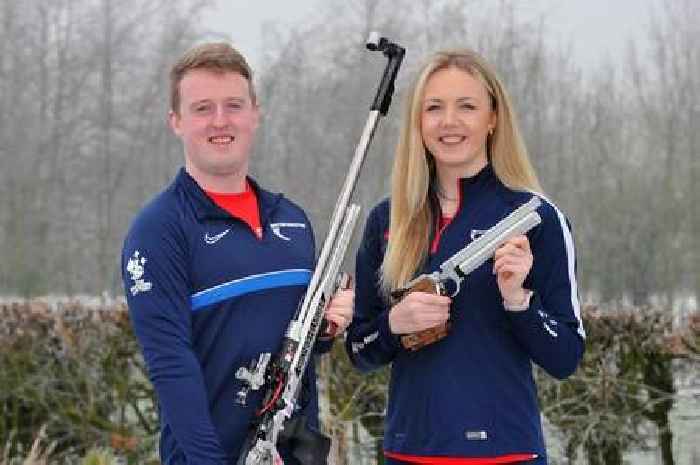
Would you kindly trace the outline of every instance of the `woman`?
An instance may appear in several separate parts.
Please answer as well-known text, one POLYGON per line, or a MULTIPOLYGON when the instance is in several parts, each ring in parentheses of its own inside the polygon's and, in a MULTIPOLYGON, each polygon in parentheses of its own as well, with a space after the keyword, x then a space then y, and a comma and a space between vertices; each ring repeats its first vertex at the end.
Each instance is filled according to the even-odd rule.
POLYGON ((473 50, 437 52, 419 72, 408 97, 393 168, 391 198, 377 205, 369 216, 357 260, 355 319, 348 332, 347 348, 354 365, 365 371, 392 363, 384 442, 386 463, 465 463, 476 464, 510 463, 547 464, 535 384, 531 372, 532 360, 560 380, 572 374, 583 354, 585 333, 581 324, 575 277, 575 260, 571 230, 563 214, 544 197, 537 211, 543 221, 526 234, 513 238, 497 250, 493 258, 467 276, 454 298, 416 291, 393 303, 390 294, 417 275, 438 269, 440 264, 518 207, 542 191, 519 134, 509 97, 492 68, 473 50), (449 335, 415 352, 404 348, 399 337, 443 324, 450 319, 449 335))

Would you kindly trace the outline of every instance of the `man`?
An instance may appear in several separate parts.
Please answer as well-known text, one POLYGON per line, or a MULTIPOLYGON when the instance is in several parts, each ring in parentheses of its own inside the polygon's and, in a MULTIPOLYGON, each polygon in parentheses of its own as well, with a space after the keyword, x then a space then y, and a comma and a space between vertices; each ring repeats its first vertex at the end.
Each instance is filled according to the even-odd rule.
MULTIPOLYGON (((228 44, 214 43, 197 46, 185 54, 171 70, 171 92, 170 127, 184 144, 185 164, 171 185, 146 205, 135 219, 125 241, 122 257, 125 289, 134 330, 141 345, 152 382, 158 395, 161 414, 160 455, 164 465, 220 465, 235 464, 256 408, 260 407, 263 389, 249 393, 247 405, 236 405, 235 398, 242 385, 234 373, 263 352, 277 352, 286 328, 304 294, 314 266, 315 248, 311 224, 302 210, 281 195, 264 190, 248 176, 249 159, 259 121, 259 112, 250 69, 243 56, 228 44)), ((337 325, 336 335, 346 328, 352 317, 353 291, 339 291, 332 301, 325 318, 337 325)), ((300 401, 302 411, 312 427, 317 427, 317 404, 314 368, 311 363, 306 373, 300 401)), ((317 350, 328 350, 330 343, 319 343, 317 350)))

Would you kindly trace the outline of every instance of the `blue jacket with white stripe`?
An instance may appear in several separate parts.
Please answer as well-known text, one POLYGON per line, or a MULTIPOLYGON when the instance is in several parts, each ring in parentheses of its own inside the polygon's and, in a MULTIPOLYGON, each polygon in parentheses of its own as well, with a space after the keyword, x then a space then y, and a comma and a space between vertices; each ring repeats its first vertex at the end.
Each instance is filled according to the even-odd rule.
MULTIPOLYGON (((565 378, 574 372, 583 354, 585 333, 581 321, 577 293, 573 239, 568 221, 554 205, 544 199, 538 210, 543 222, 527 233, 535 261, 523 287, 534 291, 527 310, 520 312, 506 311, 498 287, 491 259, 466 277, 450 306, 451 332, 445 339, 412 353, 402 348, 398 337, 390 332, 388 321, 390 307, 379 289, 378 278, 388 239, 390 202, 386 199, 370 212, 356 264, 355 316, 348 333, 347 350, 354 364, 362 370, 370 370, 391 363, 391 376, 384 442, 385 449, 392 452, 424 456, 491 457, 517 453, 533 453, 539 456, 537 463, 546 463, 546 454, 531 361, 535 362, 555 378, 565 378)), ((437 270, 440 264, 532 197, 531 193, 513 191, 502 184, 489 165, 473 177, 460 180, 461 202, 459 211, 441 234, 437 250, 429 256, 419 274, 437 270)))
MULTIPOLYGON (((309 282, 316 258, 312 228, 304 212, 280 194, 273 194, 251 183, 257 194, 263 237, 259 240, 245 223, 216 206, 188 174, 182 169, 172 184, 146 206, 135 219, 125 240, 122 257, 122 270, 129 310, 135 333, 142 347, 150 378, 158 396, 161 415, 160 455, 164 465, 215 465, 234 464, 246 436, 255 409, 260 407, 263 388, 249 394, 247 407, 235 405, 234 398, 241 385, 234 372, 263 352, 276 352, 309 282)), ((309 363, 302 395, 303 411, 313 426, 317 426, 318 411, 313 363, 309 363)))

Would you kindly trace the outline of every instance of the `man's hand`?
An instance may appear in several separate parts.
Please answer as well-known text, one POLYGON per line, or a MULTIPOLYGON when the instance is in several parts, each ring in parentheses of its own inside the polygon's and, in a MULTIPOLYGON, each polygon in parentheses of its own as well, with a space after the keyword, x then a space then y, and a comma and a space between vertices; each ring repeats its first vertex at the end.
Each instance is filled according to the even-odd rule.
POLYGON ((423 292, 410 292, 397 304, 392 308, 389 314, 389 325, 392 333, 397 334, 406 334, 413 333, 434 327, 447 321, 449 317, 449 309, 451 301, 450 297, 423 292))
POLYGON ((328 326, 332 333, 328 336, 333 337, 343 333, 352 321, 353 316, 354 294, 354 290, 350 289, 339 289, 331 299, 325 313, 325 317, 332 325, 328 326))

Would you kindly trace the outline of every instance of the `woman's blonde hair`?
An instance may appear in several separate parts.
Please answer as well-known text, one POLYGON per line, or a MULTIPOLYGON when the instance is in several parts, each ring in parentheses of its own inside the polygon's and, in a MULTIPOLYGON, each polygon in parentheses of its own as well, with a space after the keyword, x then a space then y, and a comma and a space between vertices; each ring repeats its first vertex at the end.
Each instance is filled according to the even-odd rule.
POLYGON ((501 81, 488 63, 476 52, 466 49, 435 52, 420 70, 409 91, 404 110, 399 141, 396 149, 391 182, 391 210, 388 245, 381 269, 381 279, 382 289, 387 292, 402 286, 412 279, 426 259, 439 212, 439 204, 434 192, 437 183, 435 161, 424 145, 421 133, 421 119, 425 85, 432 74, 439 70, 453 67, 465 71, 483 83, 489 94, 492 108, 496 113, 497 119, 493 133, 487 137, 486 148, 488 158, 498 178, 508 187, 517 190, 542 191, 519 131, 515 114, 509 97, 501 81))

